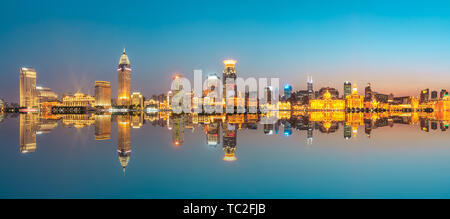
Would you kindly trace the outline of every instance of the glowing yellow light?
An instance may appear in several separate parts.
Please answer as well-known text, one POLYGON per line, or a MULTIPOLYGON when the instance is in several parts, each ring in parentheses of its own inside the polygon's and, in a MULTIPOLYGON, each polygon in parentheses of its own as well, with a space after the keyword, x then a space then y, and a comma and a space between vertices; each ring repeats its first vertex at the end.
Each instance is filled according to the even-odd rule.
POLYGON ((230 154, 226 154, 224 158, 222 159, 225 161, 229 162, 236 161, 237 159, 234 153, 230 154))
POLYGON ((228 59, 229 60, 224 60, 223 62, 225 66, 236 66, 234 65, 238 62, 236 60, 228 59))

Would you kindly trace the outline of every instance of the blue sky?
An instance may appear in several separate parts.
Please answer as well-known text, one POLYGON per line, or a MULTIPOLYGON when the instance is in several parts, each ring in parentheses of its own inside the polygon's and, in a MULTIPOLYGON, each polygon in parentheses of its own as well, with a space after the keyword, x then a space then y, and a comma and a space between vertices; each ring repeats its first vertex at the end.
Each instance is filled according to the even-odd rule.
POLYGON ((375 91, 399 95, 416 94, 419 89, 427 87, 434 89, 449 88, 450 56, 450 3, 445 1, 242 1, 98 1, 17 0, 5 2, 0 10, 1 24, 0 40, 2 44, 0 58, 3 68, 0 72, 0 97, 10 101, 18 101, 19 67, 24 66, 35 67, 38 73, 38 84, 53 89, 60 94, 80 90, 93 94, 94 80, 107 80, 112 82, 113 88, 112 95, 116 93, 117 75, 116 68, 122 49, 126 46, 132 65, 132 91, 140 91, 147 96, 165 91, 170 87, 170 77, 176 72, 192 78, 194 69, 203 69, 205 73, 222 72, 222 59, 233 58, 238 60, 238 74, 243 77, 280 77, 283 82, 288 81, 296 89, 304 88, 307 75, 313 75, 316 87, 331 86, 342 89, 343 81, 348 80, 358 84, 360 91, 367 82, 372 82, 375 91))

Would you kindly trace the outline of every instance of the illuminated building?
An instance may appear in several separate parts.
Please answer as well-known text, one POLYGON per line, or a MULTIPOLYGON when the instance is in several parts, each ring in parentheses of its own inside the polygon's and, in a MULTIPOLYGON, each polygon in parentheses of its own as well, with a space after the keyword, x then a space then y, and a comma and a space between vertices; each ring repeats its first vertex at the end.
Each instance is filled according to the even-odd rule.
POLYGON ((41 113, 47 113, 51 112, 53 107, 60 106, 61 106, 61 102, 59 101, 56 101, 52 102, 41 102, 40 105, 40 109, 41 113))
POLYGON ((210 146, 214 146, 214 147, 220 144, 220 126, 219 122, 212 122, 212 123, 205 125, 206 131, 207 140, 207 144, 210 146))
POLYGON ((131 130, 130 121, 130 116, 119 116, 117 117, 118 129, 118 151, 117 149, 120 164, 121 164, 124 174, 127 166, 130 160, 131 150, 131 141, 130 128, 131 130))
POLYGON ((172 117, 173 129, 173 134, 172 138, 173 142, 173 145, 177 147, 182 145, 184 142, 184 138, 185 120, 184 115, 175 115, 172 117))
MULTIPOLYGON (((219 91, 220 87, 220 79, 215 73, 213 74, 209 74, 207 77, 206 82, 206 86, 203 92, 203 103, 205 106, 209 106, 222 105, 223 103, 222 104, 221 92, 219 91)), ((199 100, 197 98, 194 102, 194 106, 197 108, 202 100, 199 100)))
POLYGON ((271 86, 267 86, 265 89, 265 97, 267 101, 267 104, 272 104, 272 96, 273 88, 271 86))
POLYGON ((419 103, 424 103, 429 101, 429 89, 425 89, 423 90, 422 90, 420 94, 419 103))
POLYGON ((173 76, 173 80, 172 84, 174 89, 173 88, 170 92, 169 90, 168 98, 170 98, 168 102, 170 103, 172 111, 173 109, 174 111, 174 107, 179 107, 183 106, 184 102, 184 98, 186 94, 183 92, 185 92, 182 83, 181 85, 181 80, 182 76, 178 74, 177 74, 173 76), (173 104, 173 97, 178 95, 181 96, 181 99, 179 103, 181 105, 175 106, 173 104))
POLYGON ((49 88, 43 87, 36 87, 36 91, 37 89, 39 103, 48 102, 56 102, 58 99, 58 95, 49 88))
POLYGON ((237 73, 235 67, 235 66, 237 62, 238 61, 229 59, 230 60, 224 60, 223 62, 225 66, 224 71, 223 69, 223 74, 222 78, 224 87, 223 88, 223 97, 226 101, 226 106, 236 106, 237 90, 236 82, 235 81, 237 77, 237 73), (231 82, 227 84, 227 80, 231 80, 231 82))
POLYGON ((4 112, 5 108, 5 104, 3 99, 0 99, 0 112, 4 112))
POLYGON ((349 125, 344 125, 344 139, 350 139, 352 136, 352 127, 349 125))
POLYGON ((339 98, 339 91, 337 89, 329 87, 324 87, 319 90, 319 96, 315 97, 318 98, 323 98, 325 93, 329 93, 331 96, 331 98, 335 99, 339 98))
POLYGON ((313 81, 312 76, 309 76, 308 79, 307 86, 308 96, 309 100, 311 100, 315 98, 313 87, 313 81))
POLYGON ((111 86, 110 82, 106 81, 95 81, 95 106, 98 107, 108 108, 111 107, 111 86))
POLYGON ((235 153, 236 153, 237 138, 236 131, 236 126, 232 124, 227 123, 223 123, 223 150, 225 154, 223 160, 229 162, 237 160, 235 153))
POLYGON ((347 95, 345 100, 346 102, 346 108, 349 109, 360 109, 364 108, 364 97, 360 96, 357 91, 356 84, 355 86, 352 90, 352 91, 351 95, 347 95))
POLYGON ((345 108, 345 100, 339 99, 332 97, 331 93, 327 91, 327 92, 324 93, 320 99, 315 99, 311 100, 309 105, 309 109, 315 111, 335 111, 344 110, 345 108))
POLYGON ((21 68, 20 71, 20 106, 21 108, 32 109, 37 109, 39 104, 38 93, 36 87, 36 72, 34 69, 30 68, 21 68))
POLYGON ((273 133, 274 125, 272 124, 264 124, 264 126, 263 130, 265 135, 273 135, 273 133))
POLYGON ((111 135, 111 115, 106 114, 104 115, 96 115, 94 116, 95 120, 95 140, 105 140, 110 139, 111 135))
POLYGON ((365 89, 365 96, 364 101, 369 102, 371 102, 373 99, 373 93, 371 88, 371 84, 369 82, 367 86, 365 89))
POLYGON ((142 127, 144 122, 144 119, 142 111, 141 113, 133 115, 132 114, 131 120, 131 124, 132 128, 137 129, 142 127))
POLYGON ((286 100, 290 98, 291 98, 292 92, 292 86, 288 84, 287 84, 285 85, 284 86, 284 99, 286 100))
POLYGON ((63 114, 61 118, 61 123, 63 127, 74 127, 78 129, 85 128, 83 127, 88 127, 94 124, 95 123, 95 119, 88 114, 63 114))
POLYGON ((344 99, 348 98, 346 97, 352 94, 352 83, 348 81, 347 81, 345 82, 344 83, 344 99))
POLYGON ((76 106, 83 107, 94 106, 95 102, 95 98, 94 97, 87 94, 82 93, 81 91, 77 91, 74 95, 63 95, 62 101, 62 105, 64 106, 68 106, 72 107, 76 106))
POLYGON ((35 152, 37 146, 36 143, 36 136, 38 120, 38 114, 33 114, 30 113, 26 114, 20 114, 20 152, 23 153, 28 153, 35 152))
POLYGON ((143 104, 144 106, 143 99, 143 95, 139 92, 133 92, 131 96, 131 101, 132 99, 131 105, 132 105, 141 109, 143 109, 143 104))
POLYGON ((129 59, 126 53, 125 49, 124 49, 118 65, 118 88, 117 105, 122 106, 129 106, 131 103, 130 95, 131 93, 130 81, 131 79, 131 67, 129 59))

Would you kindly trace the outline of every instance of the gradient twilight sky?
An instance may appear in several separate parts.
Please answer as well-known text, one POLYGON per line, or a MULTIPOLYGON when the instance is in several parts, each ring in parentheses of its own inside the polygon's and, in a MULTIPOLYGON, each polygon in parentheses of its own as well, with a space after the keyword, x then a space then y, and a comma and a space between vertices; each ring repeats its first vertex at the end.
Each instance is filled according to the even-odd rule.
POLYGON ((359 85, 360 92, 367 82, 371 82, 375 91, 400 95, 416 95, 421 88, 439 89, 450 88, 450 1, 329 1, 273 1, 257 0, 253 1, 177 0, 155 1, 35 0, 4 1, 0 11, 0 40, 2 44, 0 58, 3 68, 0 72, 0 97, 10 102, 17 102, 19 94, 19 66, 34 67, 38 73, 38 85, 50 87, 59 94, 80 90, 93 94, 94 80, 106 80, 112 82, 114 97, 117 91, 117 66, 123 47, 126 47, 132 66, 132 91, 140 91, 146 96, 165 92, 170 87, 170 77, 175 73, 180 73, 192 79, 194 69, 203 69, 205 74, 215 72, 220 73, 223 68, 221 61, 227 58, 238 59, 238 75, 244 77, 280 77, 281 81, 293 84, 294 90, 305 88, 307 75, 313 75, 316 89, 322 86, 334 86, 342 92, 343 81, 349 80, 359 85))

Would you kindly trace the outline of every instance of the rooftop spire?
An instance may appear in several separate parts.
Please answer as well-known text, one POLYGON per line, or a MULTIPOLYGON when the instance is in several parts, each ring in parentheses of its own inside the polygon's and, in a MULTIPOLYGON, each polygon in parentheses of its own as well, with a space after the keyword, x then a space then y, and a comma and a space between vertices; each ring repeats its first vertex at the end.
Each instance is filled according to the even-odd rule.
POLYGON ((126 54, 126 48, 123 49, 123 54, 126 54))

